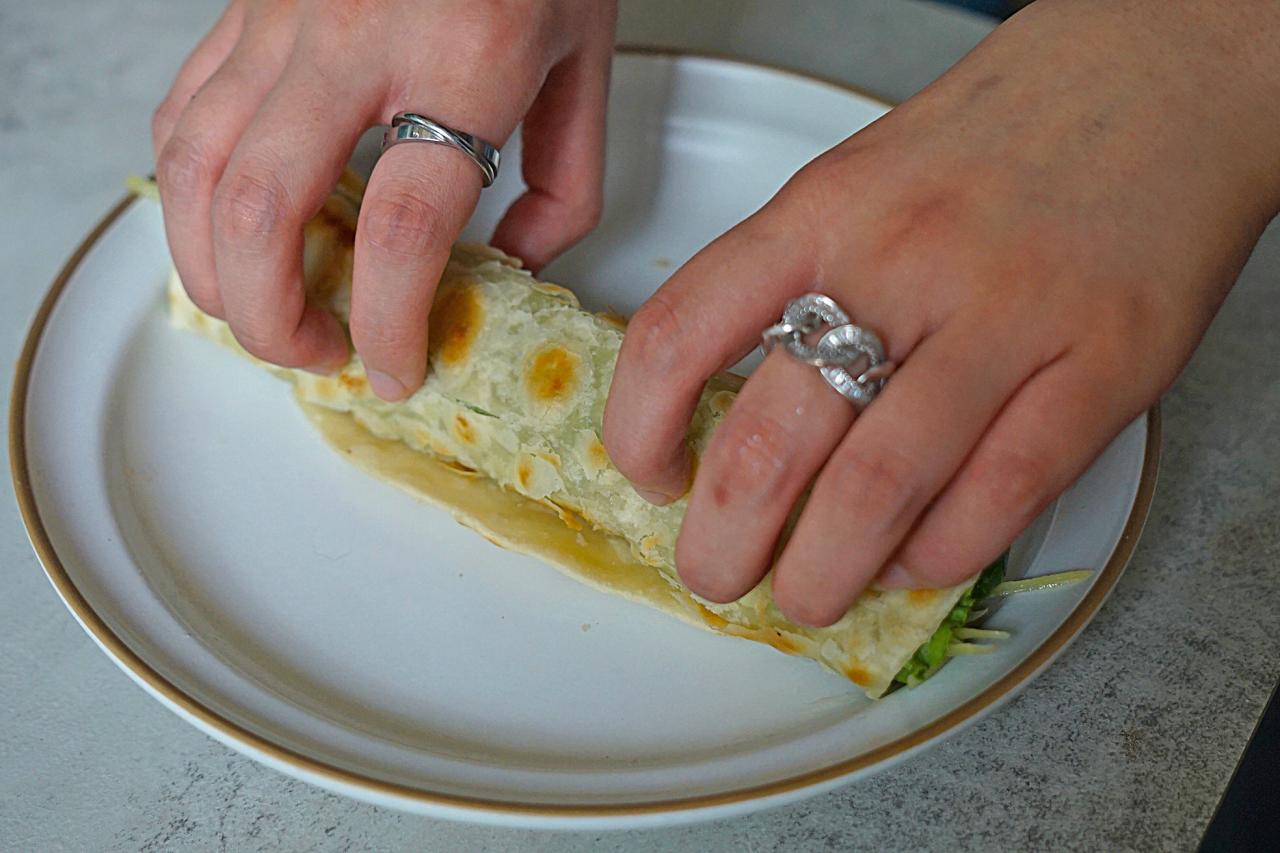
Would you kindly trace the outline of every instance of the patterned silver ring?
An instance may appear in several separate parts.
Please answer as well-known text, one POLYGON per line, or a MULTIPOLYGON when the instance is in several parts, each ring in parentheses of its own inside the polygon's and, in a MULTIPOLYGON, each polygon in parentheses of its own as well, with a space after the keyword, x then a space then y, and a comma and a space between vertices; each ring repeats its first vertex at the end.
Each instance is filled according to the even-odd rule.
POLYGON ((410 141, 440 144, 455 148, 468 156, 480 168, 484 188, 489 187, 497 178, 500 162, 500 150, 495 146, 470 134, 455 130, 417 113, 401 112, 393 116, 390 127, 384 134, 382 145, 383 152, 394 145, 410 141))
POLYGON ((808 293, 789 301, 779 322, 762 332, 762 349, 767 354, 780 345, 794 358, 818 368, 825 381, 861 411, 875 398, 896 366, 887 359, 883 344, 873 332, 853 324, 849 316, 830 297, 817 293, 808 293))

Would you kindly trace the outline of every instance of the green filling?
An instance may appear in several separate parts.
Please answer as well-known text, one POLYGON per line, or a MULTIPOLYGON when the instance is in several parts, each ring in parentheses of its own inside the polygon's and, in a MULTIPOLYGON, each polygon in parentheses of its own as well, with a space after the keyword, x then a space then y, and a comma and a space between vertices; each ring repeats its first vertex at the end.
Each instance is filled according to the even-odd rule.
POLYGON ((896 675, 895 681, 912 686, 932 675, 947 658, 947 651, 952 641, 954 630, 966 624, 975 605, 986 599, 1003 580, 1008 556, 1006 552, 983 571, 973 585, 962 597, 928 641, 921 646, 896 675))
POLYGON ((493 418, 498 417, 493 413, 488 411, 476 405, 460 400, 454 400, 459 404, 465 407, 471 411, 482 416, 493 418))

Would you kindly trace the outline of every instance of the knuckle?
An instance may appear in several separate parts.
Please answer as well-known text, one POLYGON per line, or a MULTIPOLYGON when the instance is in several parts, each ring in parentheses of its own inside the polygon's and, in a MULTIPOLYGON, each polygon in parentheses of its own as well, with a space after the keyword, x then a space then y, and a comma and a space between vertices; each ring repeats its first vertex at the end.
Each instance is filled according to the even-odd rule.
POLYGON ((923 502, 923 479, 917 464, 901 453, 891 450, 856 449, 833 457, 821 476, 835 489, 837 500, 844 506, 854 508, 860 513, 856 521, 875 532, 886 532, 899 528, 923 502))
POLYGON ((171 98, 166 98, 153 111, 151 119, 151 129, 153 141, 158 143, 163 136, 172 128, 177 118, 178 111, 171 98))
POLYGON ((1098 348, 1109 357, 1130 359, 1137 348, 1149 349, 1153 343, 1159 343, 1169 329, 1176 329, 1180 327, 1179 317, 1182 307, 1178 302, 1145 286, 1137 285, 1129 281, 1119 281, 1109 290, 1107 311, 1098 311, 1094 302, 1079 311, 1094 325, 1098 348))
POLYGON ((682 344, 687 340, 681 315, 668 296, 659 291, 649 298, 635 314, 627 327, 625 339, 629 353, 638 367, 645 375, 667 377, 682 364, 681 352, 682 344))
POLYGON ((866 163, 870 146, 859 141, 854 137, 814 158, 800 168, 775 194, 775 202, 780 206, 812 210, 815 203, 821 205, 838 198, 838 194, 855 182, 860 185, 858 191, 861 195, 866 193, 865 184, 874 179, 877 169, 866 163))
POLYGON ((794 454, 794 437, 780 422, 764 413, 745 410, 726 420, 718 434, 714 453, 706 462, 717 469, 718 479, 714 491, 717 503, 724 504, 736 499, 772 499, 791 468, 790 462, 794 454))
POLYGON ((571 239, 575 242, 590 233, 600 222, 603 209, 603 196, 601 188, 597 185, 583 192, 566 206, 565 225, 571 239))
POLYGON ((829 151, 805 164, 786 181, 774 196, 785 201, 797 195, 803 195, 824 189, 840 177, 838 165, 833 162, 833 153, 829 151))
POLYGON ((408 313, 398 319, 391 317, 384 317, 377 319, 367 317, 353 318, 350 327, 353 343, 364 356, 385 356, 406 351, 412 351, 418 346, 422 336, 422 330, 411 325, 408 313))
POLYGON ((991 448, 974 459, 973 481, 979 491, 978 503, 1020 529, 1033 519, 1050 495, 1052 476, 1049 460, 1040 455, 1009 447, 991 448))
POLYGON ((403 191, 379 195, 367 200, 362 211, 361 232, 366 243, 389 255, 412 259, 425 257, 439 246, 445 245, 442 223, 443 217, 436 207, 417 194, 403 191))
MULTIPOLYGON (((328 70, 351 69, 350 61, 355 59, 367 48, 384 42, 384 24, 392 13, 390 0, 312 0, 310 7, 303 12, 311 20, 297 32, 297 43, 292 60, 304 64, 309 74, 325 75, 328 70)), ((296 12, 291 16, 287 15, 275 23, 281 31, 297 25, 285 18, 298 16, 296 12)), ((276 6, 286 5, 277 1, 276 6)))
POLYGON ((169 139, 160 155, 156 170, 158 185, 176 197, 210 191, 215 179, 214 165, 204 146, 193 140, 176 135, 169 139))
POLYGON ((491 55, 501 49, 523 41, 527 31, 527 23, 534 13, 530 4, 517 0, 471 0, 467 5, 468 14, 462 20, 461 26, 468 37, 465 42, 474 45, 476 50, 491 55))
POLYGON ((278 233, 291 220, 292 209, 286 189, 274 169, 257 167, 239 169, 228 175, 219 184, 214 194, 213 213, 215 232, 230 240, 259 242, 278 233))
POLYGON ((376 20, 386 12, 385 7, 389 5, 385 0, 326 0, 322 5, 324 17, 328 24, 326 28, 330 33, 354 32, 372 20, 376 20))
POLYGON ((546 50, 541 47, 558 35, 552 26, 548 4, 526 0, 470 0, 449 23, 457 47, 459 67, 470 71, 478 67, 501 67, 503 77, 525 81, 537 77, 546 50))

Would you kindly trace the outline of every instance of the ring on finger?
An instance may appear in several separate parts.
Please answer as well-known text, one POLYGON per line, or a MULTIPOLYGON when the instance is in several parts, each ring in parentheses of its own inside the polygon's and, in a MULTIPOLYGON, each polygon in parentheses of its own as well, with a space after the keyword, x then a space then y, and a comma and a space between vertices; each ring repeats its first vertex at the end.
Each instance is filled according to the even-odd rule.
POLYGON ((826 382, 860 411, 873 401, 895 368, 894 363, 887 359, 883 343, 875 333, 853 323, 849 315, 831 298, 819 293, 807 293, 788 302, 779 322, 763 330, 761 346, 766 355, 779 345, 793 358, 817 368, 826 382), (822 331, 816 342, 809 343, 808 338, 822 331))
POLYGON ((412 112, 398 112, 392 119, 390 127, 384 134, 381 150, 385 152, 388 148, 403 142, 423 142, 446 145, 465 153, 481 171, 483 186, 487 188, 495 181, 499 170, 501 155, 497 147, 471 134, 456 130, 418 113, 412 112))

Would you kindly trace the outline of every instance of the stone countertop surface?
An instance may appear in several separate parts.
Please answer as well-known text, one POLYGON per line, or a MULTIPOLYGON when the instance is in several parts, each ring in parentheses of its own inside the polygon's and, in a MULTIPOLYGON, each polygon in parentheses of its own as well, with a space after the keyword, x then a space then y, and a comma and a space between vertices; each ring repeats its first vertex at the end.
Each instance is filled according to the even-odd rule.
MULTIPOLYGON (((727 821, 643 832, 571 834, 484 828, 415 817, 336 796, 256 764, 197 732, 138 689, 98 650, 61 605, 33 556, 11 497, 0 504, 0 847, 12 850, 401 849, 662 850, 1191 849, 1202 834, 1280 669, 1280 382, 1280 228, 1272 226, 1189 367, 1164 400, 1165 461, 1150 522, 1126 574, 1096 620, 1051 668, 1010 704, 933 749, 869 779, 794 805, 727 821)), ((121 193, 121 176, 150 169, 149 116, 187 50, 218 15, 219 0, 48 0, 0 5, 0 264, 7 307, 0 315, 0 374, 4 397, 29 318, 66 256, 121 193)), ((899 99, 920 88, 978 41, 992 25, 984 19, 914 0, 623 0, 620 40, 717 51, 811 70, 899 99)))

